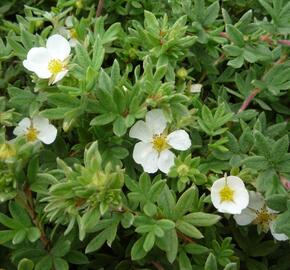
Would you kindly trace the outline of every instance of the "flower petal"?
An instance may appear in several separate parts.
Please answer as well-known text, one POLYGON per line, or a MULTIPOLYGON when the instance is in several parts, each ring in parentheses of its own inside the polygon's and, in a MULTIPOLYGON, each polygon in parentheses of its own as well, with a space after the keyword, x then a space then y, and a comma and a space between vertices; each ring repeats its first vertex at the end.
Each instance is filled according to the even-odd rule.
POLYGON ((187 150, 191 145, 191 141, 188 134, 183 130, 176 130, 168 135, 167 137, 167 141, 170 146, 177 150, 187 150))
POLYGON ((271 221, 269 225, 271 233, 276 240, 281 241, 285 241, 289 239, 287 235, 282 233, 276 233, 276 225, 275 221, 271 221))
POLYGON ((163 172, 167 174, 168 173, 170 169, 174 164, 175 155, 170 151, 169 150, 165 150, 161 152, 159 157, 158 160, 158 168, 163 172))
POLYGON ((242 226, 250 224, 257 216, 257 215, 255 211, 248 208, 242 210, 241 214, 237 214, 233 216, 237 224, 242 226))
POLYGON ((129 135, 129 137, 138 139, 144 142, 149 142, 152 140, 153 136, 153 135, 150 129, 143 120, 139 120, 134 124, 130 130, 129 135))
POLYGON ((218 211, 222 213, 237 214, 241 214, 242 210, 235 202, 231 202, 232 201, 228 202, 224 202, 220 203, 218 207, 217 208, 218 211))
POLYGON ((249 201, 248 208, 255 210, 259 210, 263 208, 265 204, 265 201, 263 197, 260 193, 253 191, 249 191, 249 201))
POLYGON ((146 123, 148 127, 152 130, 153 134, 160 134, 165 130, 167 122, 164 115, 162 110, 160 109, 156 109, 149 111, 146 115, 146 123))
POLYGON ((68 72, 68 70, 64 70, 56 74, 54 80, 52 81, 52 85, 53 84, 61 80, 68 72))
POLYGON ((50 53, 53 57, 62 61, 66 59, 69 55, 71 50, 71 48, 68 41, 62 36, 58 34, 56 34, 48 38, 46 45, 46 46, 50 53))
POLYGON ((48 69, 48 64, 51 59, 52 59, 50 54, 48 50, 46 48, 40 47, 36 47, 31 49, 30 49, 27 55, 27 59, 23 61, 23 64, 25 68, 36 73, 36 75, 40 78, 45 79, 50 78, 51 74, 48 69))
POLYGON ((31 121, 30 119, 26 117, 27 118, 22 119, 18 124, 13 131, 13 134, 17 136, 20 136, 26 134, 26 130, 31 126, 31 121))
POLYGON ((153 149, 152 145, 153 144, 149 143, 140 142, 135 145, 133 152, 133 159, 134 159, 136 163, 141 164, 145 172, 151 173, 155 173, 158 169, 157 163, 158 159, 158 153, 157 151, 153 149))
POLYGON ((33 118, 33 124, 34 126, 38 131, 39 132, 37 136, 39 140, 46 144, 51 144, 55 139, 57 135, 57 129, 51 124, 49 124, 49 120, 46 118, 39 116, 37 116, 33 118))

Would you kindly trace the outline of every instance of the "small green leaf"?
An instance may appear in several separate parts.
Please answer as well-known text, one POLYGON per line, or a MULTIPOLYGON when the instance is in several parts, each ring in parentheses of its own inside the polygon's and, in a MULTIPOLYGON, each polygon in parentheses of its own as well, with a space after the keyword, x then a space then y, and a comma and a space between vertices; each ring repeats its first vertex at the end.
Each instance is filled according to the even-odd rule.
POLYGON ((227 26, 226 24, 226 31, 231 41, 235 44, 240 47, 243 47, 245 43, 244 42, 243 34, 235 27, 232 25, 228 24, 227 26))
POLYGON ((210 253, 206 260, 204 270, 217 270, 218 268, 217 269, 217 264, 215 256, 211 253, 210 253))
POLYGON ((203 238, 203 236, 201 232, 194 226, 191 224, 187 222, 182 220, 178 220, 176 223, 176 228, 181 232, 185 234, 190 237, 197 239, 199 239, 203 238))
POLYGON ((28 259, 25 258, 23 259, 18 263, 18 267, 17 270, 33 270, 34 266, 34 265, 33 261, 32 261, 28 259))

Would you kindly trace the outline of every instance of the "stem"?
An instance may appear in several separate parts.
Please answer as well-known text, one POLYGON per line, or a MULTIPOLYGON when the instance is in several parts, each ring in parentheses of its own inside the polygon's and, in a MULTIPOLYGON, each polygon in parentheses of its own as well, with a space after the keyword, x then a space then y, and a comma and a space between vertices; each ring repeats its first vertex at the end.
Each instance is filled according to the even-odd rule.
POLYGON ((20 193, 16 198, 24 207, 29 215, 33 223, 39 230, 41 235, 40 234, 40 239, 45 249, 49 250, 50 242, 47 237, 45 233, 44 229, 40 220, 35 210, 33 200, 32 193, 29 187, 25 185, 24 190, 24 194, 25 192, 26 197, 23 196, 22 197, 20 193))
POLYGON ((101 15, 104 4, 104 0, 99 0, 96 13, 96 17, 100 17, 101 15))
POLYGON ((239 113, 243 112, 246 108, 247 110, 247 108, 252 100, 254 99, 257 94, 261 92, 261 89, 257 88, 254 88, 254 89, 251 93, 243 103, 238 112, 239 113))
POLYGON ((161 264, 159 262, 155 261, 151 261, 151 264, 155 266, 154 267, 158 270, 165 270, 161 264))

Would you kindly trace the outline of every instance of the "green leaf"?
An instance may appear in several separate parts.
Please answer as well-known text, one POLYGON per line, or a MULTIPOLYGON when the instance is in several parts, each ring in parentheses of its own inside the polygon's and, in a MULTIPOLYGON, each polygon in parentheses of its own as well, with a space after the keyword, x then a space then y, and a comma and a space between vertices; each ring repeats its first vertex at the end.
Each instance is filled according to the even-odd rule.
POLYGON ((211 253, 210 253, 206 260, 204 270, 217 270, 218 268, 217 269, 217 264, 215 256, 211 253))
POLYGON ((231 41, 236 45, 240 47, 243 47, 245 43, 244 42, 243 34, 235 27, 232 25, 228 24, 227 26, 226 24, 226 31, 231 41))
POLYGON ((217 215, 200 212, 194 212, 196 213, 191 213, 183 217, 183 220, 195 226, 211 226, 217 223, 221 218, 221 217, 217 215))
POLYGON ((114 23, 109 27, 105 33, 102 38, 102 43, 105 44, 113 41, 118 38, 119 31, 120 33, 121 31, 121 24, 119 23, 114 23))
POLYGON ((281 161, 288 151, 289 145, 289 139, 288 135, 283 136, 283 137, 276 141, 272 147, 271 155, 274 162, 278 163, 281 161))
POLYGON ((148 233, 145 238, 143 245, 143 249, 147 252, 148 252, 153 248, 155 241, 155 235, 153 231, 152 231, 148 233))
POLYGON ((28 259, 25 258, 23 259, 18 263, 18 267, 17 270, 33 270, 34 266, 34 265, 33 261, 32 261, 28 259))
POLYGON ((185 234, 190 237, 197 239, 199 239, 203 238, 203 236, 201 232, 194 226, 191 224, 187 222, 182 220, 178 220, 176 223, 176 228, 181 232, 185 234))
POLYGON ((175 229, 170 229, 172 230, 165 231, 165 236, 164 234, 163 240, 165 244, 166 250, 166 255, 169 262, 172 263, 175 261, 178 252, 178 248, 179 244, 178 241, 178 237, 175 229))
POLYGON ((52 259, 50 255, 48 255, 44 257, 39 261, 38 261, 35 267, 35 270, 51 270, 52 266, 52 259))
POLYGON ((72 110, 70 109, 72 108, 67 108, 63 107, 61 108, 52 108, 44 110, 40 112, 40 116, 42 116, 51 120, 63 119, 66 113, 72 110))
POLYGON ((77 265, 82 265, 89 264, 89 261, 86 255, 79 251, 73 250, 74 251, 70 251, 65 257, 68 262, 77 265))
POLYGON ((145 240, 145 236, 143 236, 137 240, 132 247, 131 252, 132 261, 133 260, 139 260, 143 258, 147 253, 143 248, 144 242, 145 240))
POLYGON ((229 263, 225 266, 224 270, 238 270, 239 269, 237 263, 229 263))
POLYGON ((62 236, 56 243, 53 247, 51 251, 54 257, 64 257, 70 250, 71 246, 71 242, 68 240, 64 240, 64 239, 62 236))
POLYGON ((23 225, 23 227, 28 227, 32 225, 31 220, 29 216, 23 207, 21 206, 16 202, 10 202, 9 206, 9 210, 11 214, 11 215, 15 221, 16 222, 23 225))
POLYGON ((68 264, 65 260, 58 257, 55 257, 53 260, 54 265, 55 269, 56 270, 67 270, 69 269, 69 265, 68 264))
POLYGON ((27 233, 27 237, 30 242, 34 242, 40 238, 41 234, 39 229, 35 227, 32 227, 28 229, 27 233))
POLYGON ((105 230, 104 230, 91 240, 88 244, 86 248, 85 253, 89 253, 99 249, 100 248, 101 248, 106 241, 108 236, 108 232, 105 230))
POLYGON ((191 254, 196 255, 207 253, 209 252, 209 249, 207 247, 194 243, 189 243, 191 244, 187 244, 185 247, 186 252, 191 254))
POLYGON ((269 167, 269 163, 268 162, 265 158, 266 157, 260 156, 253 156, 251 157, 245 158, 243 161, 243 163, 246 167, 251 168, 257 170, 264 170, 268 168, 269 167))
POLYGON ((187 255, 184 251, 181 251, 180 250, 178 259, 179 263, 179 269, 182 270, 192 270, 192 268, 190 260, 187 255))
POLYGON ((3 244, 13 239, 15 232, 11 230, 1 230, 0 233, 0 244, 3 244))
POLYGON ((95 117, 91 120, 90 125, 95 126, 95 125, 98 126, 102 126, 108 124, 112 122, 116 119, 116 115, 114 113, 110 112, 107 112, 109 113, 102 114, 95 117))
POLYGON ((113 131, 116 135, 120 137, 124 135, 126 133, 127 129, 126 125, 125 120, 122 116, 118 116, 115 120, 113 126, 113 131))
POLYGON ((31 184, 35 182, 39 167, 39 159, 37 155, 36 155, 29 161, 27 173, 29 183, 31 184))
POLYGON ((178 218, 182 216, 187 212, 192 210, 193 209, 193 205, 196 199, 197 195, 196 189, 195 187, 191 187, 184 192, 178 200, 176 204, 175 211, 177 219, 178 218))

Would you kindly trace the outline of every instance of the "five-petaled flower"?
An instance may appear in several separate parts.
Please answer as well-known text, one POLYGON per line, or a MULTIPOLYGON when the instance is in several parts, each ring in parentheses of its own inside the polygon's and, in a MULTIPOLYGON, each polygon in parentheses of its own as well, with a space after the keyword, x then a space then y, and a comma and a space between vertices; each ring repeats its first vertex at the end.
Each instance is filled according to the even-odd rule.
POLYGON ((77 34, 73 24, 73 18, 72 16, 68 16, 65 20, 65 27, 60 27, 59 32, 59 33, 67 38, 71 47, 75 47, 78 43, 77 34))
POLYGON ((133 158, 137 164, 141 164, 145 172, 154 173, 159 169, 164 173, 168 173, 170 169, 174 164, 175 155, 168 149, 173 148, 177 150, 185 150, 189 149, 191 145, 191 141, 188 134, 183 130, 177 130, 167 135, 166 130, 167 122, 161 109, 155 109, 150 111, 146 114, 145 121, 141 120, 137 121, 131 129, 128 135, 132 138, 142 140, 135 145, 133 153, 133 158))
POLYGON ((35 47, 30 49, 27 55, 27 59, 22 62, 25 68, 35 73, 39 78, 44 79, 50 79, 48 83, 53 84, 59 81, 66 75, 68 71, 66 67, 71 49, 69 42, 61 35, 56 34, 48 38, 46 43, 46 47, 35 47))
POLYGON ((239 177, 235 176, 226 176, 219 179, 214 182, 211 188, 211 199, 214 206, 219 212, 225 213, 236 214, 240 214, 242 210, 246 208, 249 202, 249 195, 247 190, 243 182, 239 177))
POLYGON ((287 235, 280 233, 276 233, 276 218, 278 212, 267 207, 264 199, 262 195, 258 192, 250 191, 250 198, 248 207, 241 212, 241 214, 234 215, 234 218, 238 225, 243 226, 251 224, 257 224, 262 231, 266 233, 270 230, 274 238, 279 241, 284 241, 288 239, 287 235))
POLYGON ((43 117, 39 116, 36 116, 31 119, 27 118, 27 117, 23 119, 19 122, 17 127, 14 129, 13 134, 17 136, 25 136, 28 142, 33 142, 38 140, 43 142, 45 144, 51 144, 55 139, 57 134, 57 130, 53 125, 49 123, 49 120, 43 117))

